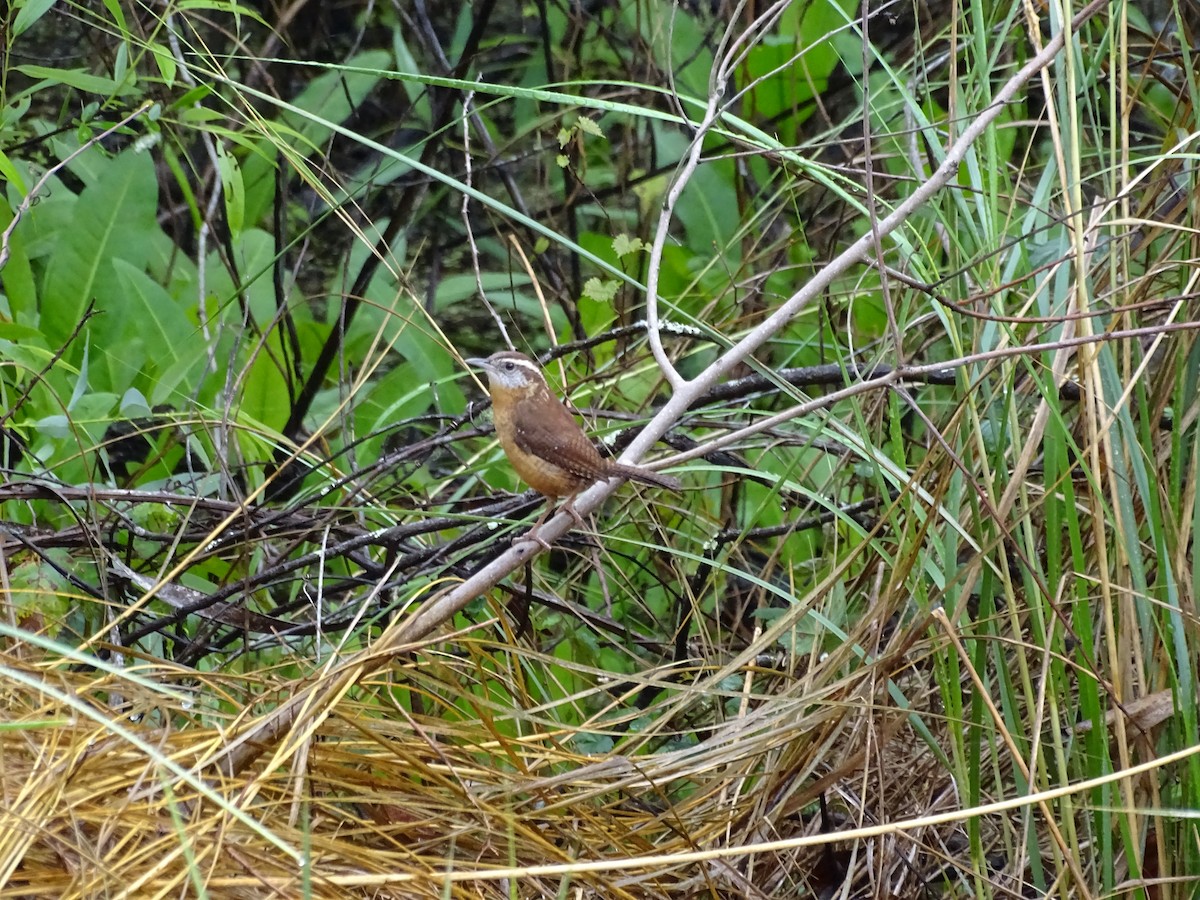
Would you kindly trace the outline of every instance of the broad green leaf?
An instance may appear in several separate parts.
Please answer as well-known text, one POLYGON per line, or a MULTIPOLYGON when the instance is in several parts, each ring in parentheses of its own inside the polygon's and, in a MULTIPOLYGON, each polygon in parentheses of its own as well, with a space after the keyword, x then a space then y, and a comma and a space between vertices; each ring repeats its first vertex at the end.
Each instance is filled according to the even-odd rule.
POLYGON ((75 436, 80 433, 89 434, 95 439, 99 439, 111 418, 110 414, 117 400, 115 395, 103 392, 85 394, 77 402, 69 415, 60 413, 47 416, 33 423, 34 430, 40 435, 57 441, 75 436))
POLYGON ((647 16, 641 4, 618 4, 617 9, 626 26, 638 32, 648 48, 652 58, 666 60, 673 77, 673 87, 681 93, 699 97, 706 95, 710 75, 714 63, 712 54, 707 48, 714 46, 704 27, 694 16, 672 16, 669 29, 656 15, 647 16))
MULTIPOLYGON (((587 334, 599 333, 612 326, 616 318, 616 313, 611 296, 607 301, 589 293, 588 285, 600 279, 589 279, 589 283, 584 285, 584 292, 577 302, 578 314, 587 334)), ((603 282, 613 287, 615 295, 616 283, 611 281, 603 282)))
MULTIPOLYGON (((147 242, 146 255, 148 261, 146 271, 154 282, 164 287, 171 296, 182 302, 187 310, 195 309, 199 302, 198 269, 193 259, 186 254, 179 252, 179 248, 173 239, 159 228, 146 235, 147 242)), ((180 187, 193 227, 199 228, 202 220, 195 205, 195 198, 186 187, 186 178, 182 169, 175 165, 178 161, 173 155, 169 145, 164 145, 161 158, 174 174, 179 175, 183 183, 180 187)))
MULTIPOLYGON (((124 259, 137 268, 144 268, 147 263, 148 236, 156 232, 157 182, 152 162, 146 155, 127 152, 111 161, 97 180, 80 194, 70 226, 62 235, 50 258, 42 300, 41 329, 53 346, 63 343, 77 327, 88 305, 97 294, 97 283, 102 279, 115 278, 112 259, 124 259)), ((118 308, 106 311, 119 316, 126 312, 118 308)), ((68 354, 68 358, 80 358, 77 352, 68 354)))
POLYGON ((10 368, 14 366, 25 369, 32 373, 43 369, 51 357, 50 351, 44 347, 40 333, 35 332, 27 336, 28 329, 9 324, 0 324, 0 359, 10 368))
POLYGON ((152 407, 165 403, 175 405, 194 399, 204 371, 206 350, 201 337, 198 333, 188 344, 189 354, 180 358, 162 372, 156 379, 152 379, 151 400, 152 407))
POLYGON ((79 179, 86 186, 94 185, 111 166, 113 157, 97 143, 87 144, 81 129, 74 132, 65 132, 51 139, 50 143, 53 154, 60 160, 70 160, 67 164, 68 171, 79 179))
MULTIPOLYGON (((37 200, 26 213, 17 230, 22 236, 27 257, 32 261, 48 256, 62 243, 74 220, 75 209, 78 198, 67 189, 59 179, 52 177, 47 182, 37 200)), ((29 184, 35 181, 40 174, 21 160, 13 162, 29 184)), ((8 194, 14 208, 22 199, 9 184, 8 194)))
MULTIPOLYGON (((362 459, 375 458, 381 453, 387 440, 394 435, 394 424, 431 411, 462 408, 466 401, 462 391, 467 382, 459 378, 453 365, 445 355, 435 365, 429 357, 403 362, 365 389, 356 402, 355 417, 358 433, 369 435, 357 451, 362 459)), ((329 415, 339 400, 337 391, 328 391, 322 399, 321 410, 314 409, 314 419, 329 415)))
MULTIPOLYGON (((37 294, 34 274, 26 251, 25 238, 26 228, 18 226, 9 237, 9 257, 3 269, 1 283, 7 299, 9 317, 15 322, 31 326, 37 323, 37 294)), ((7 207, 0 203, 0 231, 11 223, 12 215, 7 207)))
POLYGON ((189 354, 185 348, 197 338, 197 332, 180 303, 143 271, 125 260, 114 259, 113 266, 120 288, 125 298, 126 317, 136 322, 136 331, 157 349, 156 356, 164 365, 168 365, 189 354))
POLYGON ((122 315, 107 314, 97 321, 93 333, 93 347, 120 348, 118 352, 107 351, 95 363, 103 363, 106 379, 93 378, 93 386, 124 391, 140 376, 138 383, 154 396, 156 404, 165 400, 184 378, 192 386, 203 365, 206 352, 204 340, 187 314, 185 301, 177 299, 139 268, 124 260, 117 259, 112 262, 115 277, 112 282, 101 286, 99 293, 101 303, 107 310, 122 309, 122 315))
MULTIPOLYGON (((448 274, 439 281, 433 309, 439 313, 458 303, 478 304, 478 285, 474 273, 448 274)), ((518 273, 483 271, 480 276, 484 292, 490 298, 497 296, 509 297, 513 291, 523 292, 530 285, 530 279, 525 275, 518 273)))
MULTIPOLYGON (((435 398, 428 371, 404 361, 366 388, 360 397, 355 409, 363 434, 383 434, 390 424, 430 412, 434 405, 435 398)), ((378 446, 370 447, 369 452, 378 452, 378 446)), ((448 399, 446 408, 457 408, 450 405, 448 399)), ((335 403, 337 397, 330 397, 335 403)))
POLYGON ((711 255, 714 250, 727 255, 730 267, 734 268, 740 249, 734 237, 738 217, 729 213, 739 207, 734 185, 734 167, 732 161, 720 160, 701 167, 694 174, 688 190, 683 193, 676 206, 676 216, 685 227, 688 246, 698 254, 711 255))
POLYGON ((66 415, 60 413, 48 416, 31 423, 33 431, 42 436, 59 441, 71 435, 70 421, 66 415))
POLYGON ((209 257, 209 296, 218 302, 224 314, 230 316, 229 322, 239 328, 244 314, 234 301, 240 292, 247 298, 254 319, 264 325, 276 316, 276 297, 272 279, 275 250, 274 240, 271 235, 257 228, 246 229, 234 243, 234 267, 241 280, 240 285, 235 285, 226 266, 215 251, 209 257))
POLYGON ((282 354, 278 338, 278 331, 274 331, 267 339, 270 349, 261 349, 255 355, 246 379, 239 409, 240 415, 273 429, 282 428, 288 418, 290 406, 287 384, 279 368, 279 361, 287 357, 282 354))
POLYGON ((245 200, 244 216, 246 221, 255 224, 261 221, 274 202, 276 187, 276 174, 278 155, 278 149, 271 141, 264 139, 257 144, 242 161, 242 177, 245 200))
POLYGON ((16 323, 0 321, 0 359, 7 361, 19 361, 17 354, 19 349, 30 350, 35 347, 41 348, 33 355, 25 354, 25 362, 34 370, 43 367, 47 359, 43 336, 36 329, 16 323))

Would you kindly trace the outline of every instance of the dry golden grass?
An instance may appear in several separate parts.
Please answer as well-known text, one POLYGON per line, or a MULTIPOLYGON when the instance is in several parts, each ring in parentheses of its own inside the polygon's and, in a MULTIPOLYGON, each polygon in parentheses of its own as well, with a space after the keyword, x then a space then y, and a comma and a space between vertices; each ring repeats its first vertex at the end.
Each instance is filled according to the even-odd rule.
MULTIPOLYGON (((885 696, 889 659, 839 680, 835 659, 791 675, 751 666, 741 670, 747 691, 728 693, 742 713, 718 723, 711 691, 688 698, 686 690, 650 710, 649 746, 673 729, 705 738, 635 755, 580 755, 552 709, 476 702, 476 662, 501 648, 474 645, 474 659, 426 653, 393 665, 299 715, 279 744, 249 755, 241 771, 227 776, 212 761, 283 698, 299 693, 305 685, 203 675, 148 663, 109 673, 69 669, 42 649, 10 642, 2 657, 0 749, 0 897, 190 896, 237 897, 575 897, 778 896, 841 885, 847 867, 859 870, 860 891, 928 876, 939 854, 962 855, 954 825, 883 835, 855 845, 830 843, 821 833, 874 822, 848 819, 843 809, 873 807, 880 822, 907 819, 957 806, 944 770, 885 696), (873 856, 872 866, 851 865, 853 848, 873 856), (418 692, 427 714, 404 713, 418 692), (780 841, 793 844, 749 853, 750 846, 780 841)), ((547 662, 540 655, 510 648, 514 670, 547 662)), ((707 673, 688 672, 684 679, 707 683, 707 673)), ((926 677, 915 670, 906 676, 910 688, 926 677)))

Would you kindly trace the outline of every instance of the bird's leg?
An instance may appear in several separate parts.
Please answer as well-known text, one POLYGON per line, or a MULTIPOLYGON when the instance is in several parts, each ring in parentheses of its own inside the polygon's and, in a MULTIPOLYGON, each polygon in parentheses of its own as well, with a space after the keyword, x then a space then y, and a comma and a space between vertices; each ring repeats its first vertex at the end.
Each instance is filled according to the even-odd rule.
POLYGON ((539 533, 542 527, 555 509, 557 497, 548 497, 546 507, 542 513, 526 535, 525 539, 534 541, 548 551, 552 549, 551 545, 541 537, 539 533))
POLYGON ((575 507, 574 502, 578 493, 569 496, 566 502, 556 510, 556 497, 549 497, 546 508, 525 537, 539 544, 547 550, 552 550, 551 545, 540 536, 539 532, 553 512, 559 511, 568 513, 574 520, 577 526, 582 527, 585 523, 575 507))
POLYGON ((585 524, 584 520, 575 508, 575 501, 578 496, 577 492, 569 496, 567 500, 560 509, 560 511, 567 512, 574 520, 578 527, 583 527, 585 524))

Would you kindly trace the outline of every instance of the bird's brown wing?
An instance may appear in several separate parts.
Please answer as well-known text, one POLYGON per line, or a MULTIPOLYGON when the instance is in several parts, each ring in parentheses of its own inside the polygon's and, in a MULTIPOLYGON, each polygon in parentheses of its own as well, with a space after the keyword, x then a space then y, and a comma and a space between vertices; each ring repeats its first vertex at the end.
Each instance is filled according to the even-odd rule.
POLYGON ((568 410, 555 399, 553 403, 539 402, 535 399, 520 401, 517 415, 513 418, 519 424, 514 433, 514 439, 519 449, 533 455, 578 477, 594 480, 609 477, 611 466, 600 455, 568 410))

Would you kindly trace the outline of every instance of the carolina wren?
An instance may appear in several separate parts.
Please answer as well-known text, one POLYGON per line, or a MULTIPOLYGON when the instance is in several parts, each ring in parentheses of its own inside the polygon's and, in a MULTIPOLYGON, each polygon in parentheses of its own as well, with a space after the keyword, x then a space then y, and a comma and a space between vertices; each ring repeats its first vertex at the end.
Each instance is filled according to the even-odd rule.
POLYGON ((496 434, 508 459, 521 479, 549 499, 550 505, 531 531, 533 539, 546 544, 535 536, 559 497, 568 497, 563 509, 581 522, 573 504, 576 495, 597 481, 615 477, 625 478, 672 490, 680 490, 683 486, 677 479, 637 466, 622 464, 601 456, 570 412, 551 391, 539 366, 523 353, 502 350, 485 359, 471 358, 465 362, 483 369, 488 377, 496 434))

